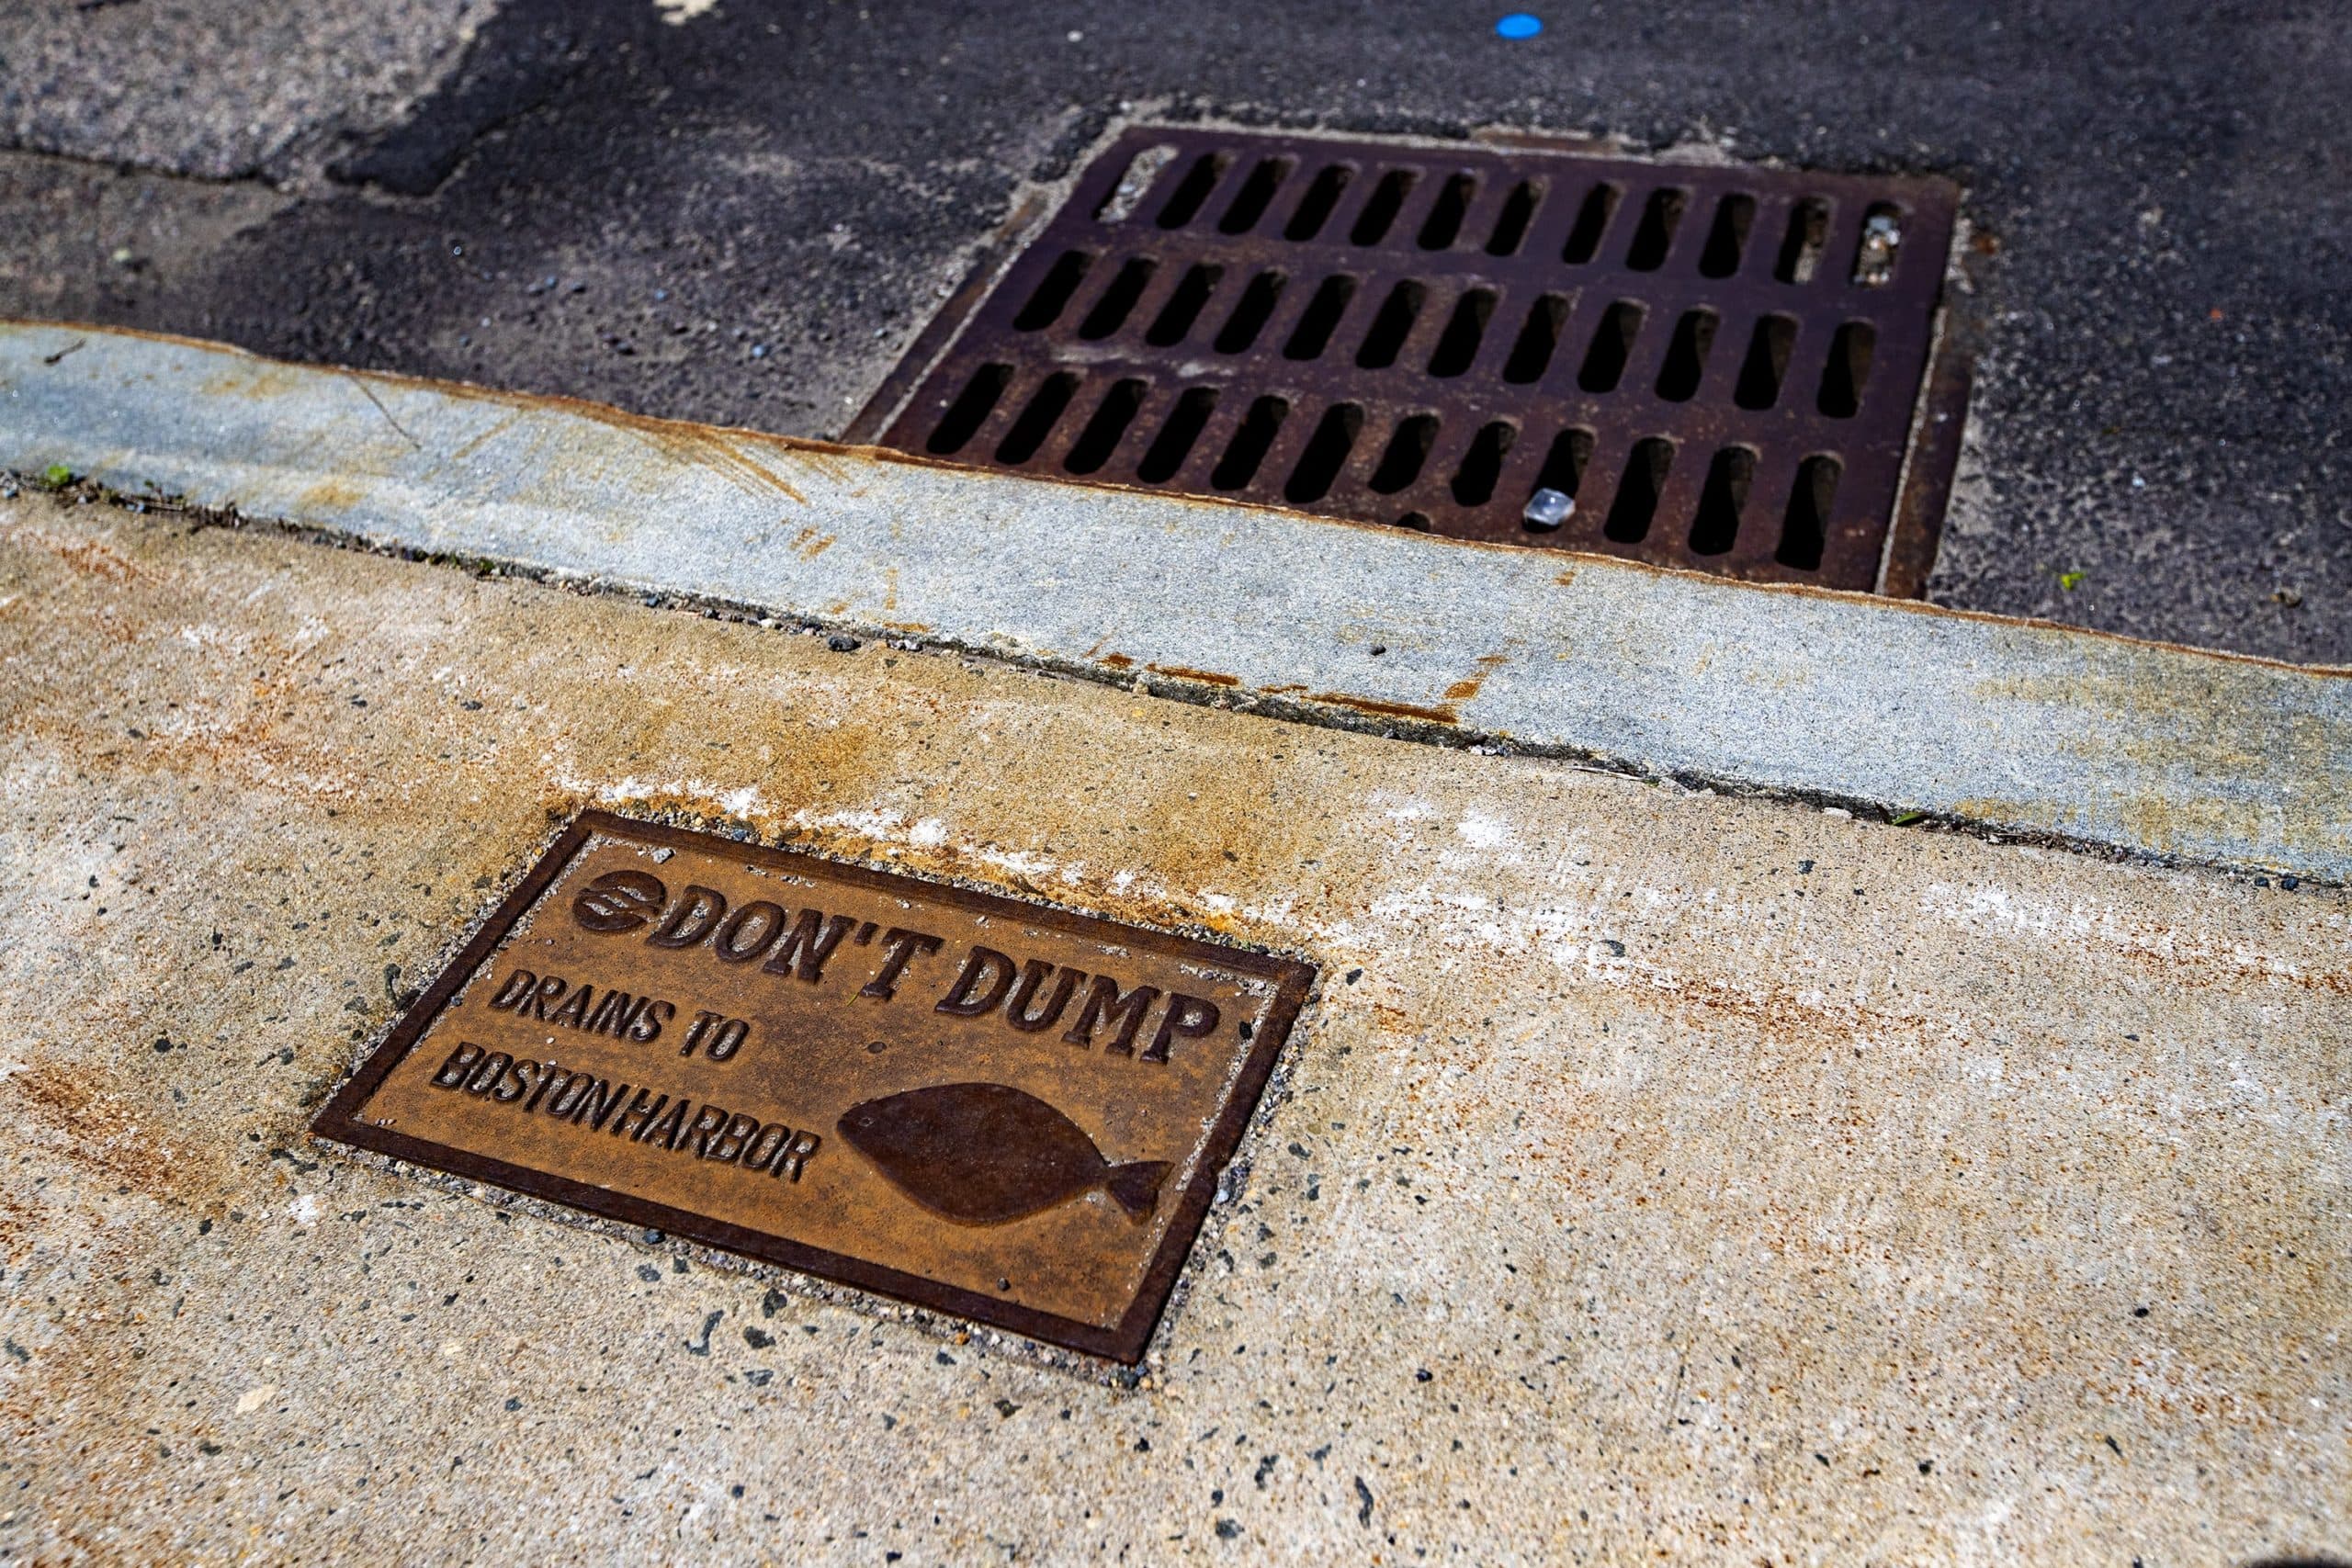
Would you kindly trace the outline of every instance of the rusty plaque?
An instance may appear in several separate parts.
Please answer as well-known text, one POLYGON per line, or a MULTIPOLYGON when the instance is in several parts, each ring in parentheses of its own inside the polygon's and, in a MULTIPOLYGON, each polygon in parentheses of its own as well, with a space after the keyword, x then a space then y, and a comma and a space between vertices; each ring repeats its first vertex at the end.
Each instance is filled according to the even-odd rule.
POLYGON ((726 839, 590 812, 576 821, 315 1122, 320 1135, 764 1259, 1070 1348, 1132 1362, 1140 1355, 1315 973, 1302 963, 726 839))
POLYGON ((854 425, 851 438, 986 467, 1268 503, 1481 541, 1597 551, 1736 577, 1917 593, 1939 530, 1957 447, 1964 377, 1928 379, 1959 191, 1945 180, 1657 162, 1527 147, 1430 146, 1203 129, 1145 127, 1125 134, 1091 166, 1039 236, 987 291, 960 294, 854 425))

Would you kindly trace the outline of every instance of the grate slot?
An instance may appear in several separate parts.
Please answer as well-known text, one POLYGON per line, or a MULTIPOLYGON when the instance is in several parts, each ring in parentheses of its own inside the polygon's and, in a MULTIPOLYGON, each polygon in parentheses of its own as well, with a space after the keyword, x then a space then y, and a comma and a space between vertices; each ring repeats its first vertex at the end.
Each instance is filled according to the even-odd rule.
POLYGON ((1218 490, 1229 491, 1243 489, 1251 483, 1273 446, 1289 414, 1289 403, 1283 399, 1270 395, 1254 400, 1245 418, 1235 429, 1211 477, 1211 484, 1218 490))
POLYGON ((1827 530, 1842 473, 1841 466, 1832 456, 1815 455, 1804 459, 1791 488, 1775 558, 1781 564, 1802 570, 1816 570, 1823 558, 1827 530))
POLYGON ((1045 378, 1036 387, 996 449, 996 460, 1011 467, 1029 461, 1041 448, 1073 400, 1080 378, 1071 372, 1059 372, 1045 378))
POLYGON ((948 456, 962 451, 995 410, 1012 377, 1012 367, 995 362, 977 368, 924 444, 927 450, 934 455, 948 456))
POLYGON ((1773 274, 1775 279, 1785 284, 1804 285, 1814 281, 1828 239, 1829 204, 1817 198, 1805 197, 1788 208, 1782 228, 1782 238, 1773 274))
POLYGON ((1142 297, 1157 270, 1157 263, 1149 258, 1136 257, 1125 261, 1104 288, 1094 299, 1081 321, 1077 335, 1082 339, 1094 342, 1110 336, 1124 324, 1142 297))
POLYGON ((1226 209, 1218 222, 1218 231, 1228 235, 1247 233, 1255 229, 1272 205, 1278 190, 1295 167, 1295 161, 1284 157, 1267 157, 1257 160, 1248 177, 1226 209))
POLYGON ((1544 193, 1544 184, 1541 180, 1522 179, 1509 186, 1487 229, 1485 249, 1488 255, 1505 258, 1517 254, 1533 224, 1544 193))
POLYGON ((1937 183, 1455 146, 1439 152, 1361 141, 1166 127, 1129 132, 1080 177, 1072 201, 954 331, 928 333, 933 363, 901 376, 888 444, 963 461, 1276 503, 1467 538, 1619 553, 1736 575, 1871 588, 1894 520, 1953 219, 1951 187, 1937 183))
POLYGON ((1718 202, 1700 263, 1701 276, 1712 278, 1730 277, 1738 272, 1746 252, 1756 208, 1755 197, 1741 191, 1724 194, 1718 202))
POLYGON ((1096 257, 1091 251, 1072 250, 1063 253, 1033 292, 1013 322, 1017 331, 1035 332, 1049 326, 1057 319, 1084 279, 1096 257))
POLYGON ((1138 465, 1136 477, 1148 483, 1166 483, 1182 469, 1216 411, 1219 395, 1215 388, 1196 387, 1185 389, 1169 409, 1138 465))
POLYGON ((1714 311, 1702 308, 1684 312, 1677 322, 1654 387, 1657 397, 1670 402, 1690 401, 1699 391, 1720 320, 1714 311))
POLYGON ((1415 413, 1398 421, 1368 482, 1369 490, 1381 496, 1394 495, 1413 487, 1426 467, 1439 429, 1439 421, 1433 414, 1415 413))
POLYGON ((1540 381, 1557 350, 1562 328, 1567 319, 1568 297, 1555 293, 1542 295, 1531 306, 1501 374, 1507 384, 1522 385, 1540 381))
POLYGON ((1832 338, 1822 376, 1816 404, 1822 413, 1835 419, 1850 419, 1858 412, 1867 382, 1876 339, 1875 330, 1866 321, 1849 321, 1840 324, 1832 338))
POLYGON ((1147 389, 1140 378, 1127 378, 1115 382, 1106 393, 1062 462, 1066 472, 1082 476, 1097 472, 1110 460, 1142 407, 1147 389))
POLYGON ((1737 408, 1762 412, 1775 407, 1780 399, 1799 328, 1794 317, 1775 313, 1758 318, 1752 328, 1747 348, 1735 384, 1734 400, 1737 408))
POLYGON ((1197 263, 1185 270, 1178 284, 1154 316, 1144 338, 1148 344, 1159 347, 1172 346, 1184 341, 1212 298, 1223 276, 1223 267, 1197 263))
POLYGON ((1557 433, 1553 438, 1532 483, 1524 487, 1522 503, 1532 497, 1537 489, 1549 489, 1575 501, 1578 495, 1595 447, 1595 436, 1590 430, 1573 425, 1557 433))
POLYGON ((1418 282, 1404 280, 1395 284, 1383 302, 1357 351, 1355 363, 1364 369, 1385 368, 1396 363, 1398 353, 1419 318, 1427 299, 1427 288, 1418 282))
POLYGON ((1295 243, 1316 240, 1333 215, 1355 174, 1352 165, 1340 163, 1324 164, 1309 182, 1283 228, 1283 238, 1295 243))
POLYGON ((1337 274, 1321 281, 1285 342, 1282 355, 1290 360, 1309 361, 1322 358, 1345 320, 1359 289, 1356 277, 1337 274))
POLYGON ((1288 280, 1281 271, 1268 267, 1252 276, 1216 336, 1215 347, 1220 354, 1236 355, 1248 351, 1256 342, 1279 304, 1288 280))
POLYGON ((1228 155, 1220 152, 1204 152, 1192 160, 1154 218, 1157 226, 1163 230, 1180 229, 1190 223, 1203 209, 1232 163, 1228 155))
POLYGON ((1603 530, 1606 538, 1621 543, 1638 543, 1646 537, 1652 528, 1671 472, 1675 455, 1672 442, 1651 436, 1637 442, 1629 453, 1603 530))
POLYGON ((1419 178, 1415 170, 1391 169, 1383 173, 1374 184, 1363 209, 1357 214, 1349 233, 1351 243, 1363 248, 1378 244, 1393 231, 1419 178))
POLYGON ((1660 186, 1650 191, 1645 199, 1623 262, 1628 270, 1638 273, 1663 269, 1673 249, 1689 200, 1689 192, 1675 186, 1660 186))
POLYGON ((1710 465, 1690 530, 1689 543, 1691 552, 1702 557, 1727 554, 1736 546, 1755 469, 1755 453, 1746 448, 1734 446, 1717 452, 1710 465))
POLYGON ((1464 292, 1458 299, 1428 362, 1428 374, 1440 378, 1457 377, 1467 371, 1475 361, 1495 306, 1496 295, 1492 289, 1474 288, 1464 292))
POLYGON ((1576 220, 1560 253, 1563 262, 1578 266, 1591 263, 1600 253, 1623 195, 1623 186, 1615 181, 1596 181, 1578 202, 1576 220))
POLYGON ((1416 243, 1421 250, 1445 250, 1453 247, 1462 234, 1464 224, 1478 188, 1475 175, 1456 173, 1442 183, 1419 230, 1416 243))
POLYGON ((1577 384, 1586 392, 1598 395, 1613 392, 1621 383, 1638 343, 1646 312, 1638 301, 1620 299, 1611 304, 1596 326, 1587 345, 1577 384))
POLYGON ((1327 410, 1301 454, 1283 489, 1284 499, 1296 505, 1319 501, 1329 491, 1351 455, 1363 424, 1363 410, 1356 403, 1339 403, 1327 410))

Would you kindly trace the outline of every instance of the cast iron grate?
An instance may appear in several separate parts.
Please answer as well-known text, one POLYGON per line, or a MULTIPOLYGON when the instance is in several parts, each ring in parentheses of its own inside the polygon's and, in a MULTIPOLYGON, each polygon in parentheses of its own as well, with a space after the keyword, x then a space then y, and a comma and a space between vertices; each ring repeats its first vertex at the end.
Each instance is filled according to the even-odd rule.
POLYGON ((1878 586, 1898 511, 1934 540, 1959 424, 1950 410, 1901 495, 1957 201, 1947 182, 1645 162, 1543 151, 1423 147, 1150 127, 1127 134, 1087 170, 1069 201, 984 299, 927 373, 915 362, 875 400, 884 446, 983 466, 1272 503, 1469 539, 1601 551, 1729 575, 1867 590, 1878 586))

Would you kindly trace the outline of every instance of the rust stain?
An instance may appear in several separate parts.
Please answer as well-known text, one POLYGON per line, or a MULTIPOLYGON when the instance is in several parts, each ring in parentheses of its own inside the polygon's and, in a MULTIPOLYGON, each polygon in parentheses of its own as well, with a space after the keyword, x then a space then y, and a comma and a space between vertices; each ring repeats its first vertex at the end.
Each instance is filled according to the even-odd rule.
POLYGON ((1228 674, 1199 670, 1179 665, 1168 665, 1154 662, 1145 666, 1149 671, 1173 678, 1227 687, 1238 687, 1240 683, 1238 678, 1228 674))
POLYGON ((1378 716, 1408 718, 1452 727, 1457 723, 1456 714, 1450 708, 1419 706, 1337 693, 1316 693, 1306 700, 1339 705, 1378 716))
POLYGON ((1117 652, 1102 656, 1102 662, 1114 669, 1125 670, 1133 667, 1135 660, 1117 652))
POLYGON ((22 536, 43 548, 80 574, 116 583, 128 583, 142 575, 127 556, 99 539, 77 540, 64 538, 40 529, 26 529, 22 536))
POLYGON ((1553 580, 1556 585, 1565 587, 1572 584, 1576 579, 1577 573, 1574 568, 1558 573, 1553 580))
POLYGON ((1509 661, 1509 655, 1501 651, 1482 656, 1476 662, 1482 668, 1478 674, 1457 681, 1449 687, 1444 694, 1449 701, 1465 701, 1476 695, 1487 675, 1495 669, 1509 661))
MULTIPOLYGON (((802 527, 788 547, 805 559, 813 560, 836 542, 836 536, 820 534, 815 527, 802 527)), ((889 607, 895 607, 895 569, 893 569, 892 584, 889 607)))
MULTIPOLYGON (((296 368, 272 361, 256 359, 252 369, 241 367, 212 375, 198 387, 198 398, 222 397, 258 400, 279 397, 300 389, 305 378, 296 368)), ((183 342, 200 342, 197 340, 179 339, 183 342)), ((208 349, 217 345, 203 344, 208 349)))
POLYGON ((298 513, 322 512, 341 513, 348 510, 365 499, 365 493, 358 485, 345 479, 330 477, 307 487, 294 502, 293 510, 298 513))
POLYGON ((151 1125, 155 1117, 95 1086, 86 1071, 62 1063, 35 1062, 13 1078, 11 1086, 18 1098, 58 1134, 49 1156, 110 1182, 162 1198, 218 1179, 190 1151, 165 1145, 151 1125))
POLYGON ((480 433, 461 443, 447 455, 449 461, 461 461, 469 457, 484 446, 514 426, 520 418, 519 413, 512 413, 496 420, 480 433))

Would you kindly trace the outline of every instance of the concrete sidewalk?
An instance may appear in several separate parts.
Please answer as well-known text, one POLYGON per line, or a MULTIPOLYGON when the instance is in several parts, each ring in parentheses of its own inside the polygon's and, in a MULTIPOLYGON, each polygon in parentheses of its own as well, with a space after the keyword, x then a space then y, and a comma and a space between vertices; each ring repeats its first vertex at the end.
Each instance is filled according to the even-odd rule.
MULTIPOLYGON (((382 1556, 880 1561, 1217 1558, 2245 1562, 2345 1551, 2352 1472, 2345 893, 2230 869, 2165 868, 2123 813, 2099 854, 1990 841, 1966 814, 1912 827, 1583 767, 1155 696, 952 646, 859 645, 551 585, 29 490, 0 503, 0 723, 8 738, 0 987, 13 1017, 0 1107, 21 1157, 6 1167, 6 1551, 27 1559, 382 1556), (307 1117, 561 823, 595 805, 1311 957, 1324 975, 1136 1381, 1089 1361, 311 1144, 307 1117)), ((1086 512, 1131 525, 1136 501, 989 479, 1011 559, 1086 512)), ((366 531, 430 530, 497 510, 390 475, 369 481, 366 531)), ((2139 695, 2094 682, 2065 698, 2115 728, 2085 765, 2148 766, 2139 695)), ((2336 750, 2228 750, 2202 753, 2240 778, 2340 789, 2297 763, 2336 750)), ((1804 601, 1836 637, 1910 612, 1829 596, 1804 601)), ((1224 538, 1238 570, 1290 519, 1235 513, 1224 538)), ((1609 592, 1657 615, 1688 580, 1638 572, 1609 592)), ((1490 553, 1410 540, 1439 576, 1490 553)), ((2145 649, 2153 687, 2211 657, 2145 649)), ((1118 582, 1078 574, 1067 593, 1108 614, 1118 582)), ((1489 652, 1436 626, 1430 667, 1489 652)), ((1786 596, 1708 583, 1736 615, 1786 596)), ((850 484, 811 504, 864 528, 850 484)), ((0 404, 15 448, 51 434, 0 404)), ((1948 617, 2023 640, 2077 634, 1948 617)))

